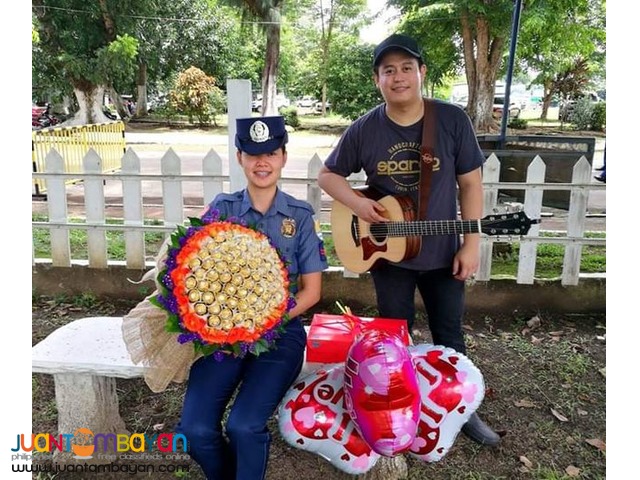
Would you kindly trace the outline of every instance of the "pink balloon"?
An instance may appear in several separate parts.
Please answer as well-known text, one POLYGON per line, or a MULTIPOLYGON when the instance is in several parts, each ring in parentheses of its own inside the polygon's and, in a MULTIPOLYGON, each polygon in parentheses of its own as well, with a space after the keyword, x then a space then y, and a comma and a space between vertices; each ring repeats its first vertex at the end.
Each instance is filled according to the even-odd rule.
POLYGON ((425 344, 408 347, 416 367, 421 395, 421 405, 418 429, 415 440, 410 450, 410 454, 425 461, 432 462, 440 460, 450 449, 464 424, 480 405, 484 397, 484 381, 481 373, 466 356, 450 348, 425 344))
POLYGON ((362 436, 375 452, 390 457, 409 450, 414 442, 418 427, 421 399, 416 373, 409 351, 397 335, 377 330, 367 330, 356 338, 349 351, 345 364, 344 388, 346 408, 362 436))
POLYGON ((280 404, 278 412, 279 430, 284 439, 292 446, 306 451, 315 452, 346 473, 356 475, 365 473, 372 468, 380 457, 363 439, 344 407, 344 391, 343 386, 344 366, 340 365, 327 370, 321 369, 305 377, 290 388, 280 404))

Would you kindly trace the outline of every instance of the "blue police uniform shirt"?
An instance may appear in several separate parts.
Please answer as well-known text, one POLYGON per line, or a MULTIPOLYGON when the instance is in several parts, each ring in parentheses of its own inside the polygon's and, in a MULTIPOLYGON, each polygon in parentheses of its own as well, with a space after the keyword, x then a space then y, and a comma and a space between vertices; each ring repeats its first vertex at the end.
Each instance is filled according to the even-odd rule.
POLYGON ((209 205, 209 209, 216 209, 225 218, 236 217, 245 221, 248 226, 254 227, 269 237, 272 243, 278 250, 288 264, 289 275, 292 294, 297 292, 297 275, 323 271, 328 267, 322 239, 320 233, 316 231, 313 208, 307 202, 299 200, 277 189, 274 201, 269 209, 264 215, 252 207, 251 200, 246 189, 233 193, 222 193, 217 195, 209 205))

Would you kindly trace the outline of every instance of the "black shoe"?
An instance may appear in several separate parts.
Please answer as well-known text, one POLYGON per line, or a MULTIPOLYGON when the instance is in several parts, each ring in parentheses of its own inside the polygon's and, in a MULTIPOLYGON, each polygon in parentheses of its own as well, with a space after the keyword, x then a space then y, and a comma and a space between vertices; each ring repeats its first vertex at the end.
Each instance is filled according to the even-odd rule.
POLYGON ((498 445, 502 438, 485 423, 480 418, 477 413, 473 413, 467 422, 462 426, 462 432, 468 437, 477 443, 493 447, 498 445))
POLYGON ((606 183, 606 177, 605 177, 601 175, 599 176, 594 176, 594 180, 595 178, 596 180, 601 182, 606 183))

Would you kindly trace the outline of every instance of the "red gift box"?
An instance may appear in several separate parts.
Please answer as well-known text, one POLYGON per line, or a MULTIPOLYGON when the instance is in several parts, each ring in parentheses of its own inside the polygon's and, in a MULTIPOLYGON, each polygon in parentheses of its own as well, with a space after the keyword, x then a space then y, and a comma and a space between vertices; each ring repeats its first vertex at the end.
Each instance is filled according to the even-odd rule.
POLYGON ((397 334, 406 346, 410 345, 410 339, 406 320, 372 317, 361 317, 346 315, 314 314, 307 337, 306 362, 315 363, 340 363, 345 361, 349 350, 357 334, 364 331, 374 329, 397 334))

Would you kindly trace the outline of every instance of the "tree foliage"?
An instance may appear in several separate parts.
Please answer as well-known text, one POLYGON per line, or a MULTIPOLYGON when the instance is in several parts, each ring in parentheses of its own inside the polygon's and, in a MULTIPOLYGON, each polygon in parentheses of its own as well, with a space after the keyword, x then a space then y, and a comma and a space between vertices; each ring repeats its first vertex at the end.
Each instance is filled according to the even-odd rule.
POLYGON ((282 11, 284 0, 226 0, 227 3, 242 8, 243 19, 256 20, 261 30, 265 32, 266 40, 264 66, 262 74, 262 114, 267 115, 272 115, 277 113, 275 101, 277 93, 277 83, 280 54, 282 11))
POLYGON ((350 36, 338 38, 335 44, 327 76, 327 85, 332 104, 332 108, 334 112, 350 119, 355 119, 378 104, 382 102, 382 98, 373 81, 372 62, 374 45, 358 44, 350 41, 350 36))
POLYGON ((132 78, 134 61, 137 55, 138 41, 133 37, 125 34, 119 35, 116 25, 128 25, 136 8, 146 5, 146 0, 132 3, 103 0, 88 3, 80 0, 33 0, 32 10, 37 22, 40 41, 37 46, 43 53, 37 57, 43 64, 43 68, 50 72, 55 71, 73 88, 80 106, 80 123, 93 123, 105 120, 100 107, 105 88, 113 87, 115 82, 132 78))
POLYGON ((390 0, 389 3, 398 7, 407 20, 407 25, 401 25, 401 29, 413 34, 422 46, 422 51, 429 62, 426 67, 432 67, 434 76, 432 80, 435 84, 462 64, 465 74, 469 91, 468 112, 477 131, 490 131, 496 128, 492 108, 496 82, 505 54, 514 4, 512 0, 462 0, 444 3, 437 0, 390 0), (458 51, 458 55, 451 55, 458 51))
POLYGON ((604 0, 539 0, 530 3, 523 18, 521 32, 518 45, 518 62, 522 70, 537 72, 531 83, 544 86, 543 106, 541 118, 546 118, 549 105, 554 97, 566 98, 574 97, 584 92, 595 76, 602 76, 604 71, 605 35, 605 14, 606 4, 604 0))
MULTIPOLYGON (((332 101, 332 110, 353 119, 382 100, 370 79, 373 45, 362 45, 358 30, 368 21, 362 0, 302 0, 294 3, 281 0, 93 0, 34 0, 32 4, 32 85, 41 98, 81 91, 100 97, 99 87, 119 93, 133 93, 138 96, 139 113, 144 115, 146 93, 167 93, 179 73, 192 66, 219 80, 222 91, 228 78, 248 79, 263 92, 265 112, 275 113, 275 93, 284 91, 290 98, 308 95, 332 101), (274 110, 265 109, 273 100, 274 110)), ((514 0, 460 0, 452 3, 433 0, 390 0, 386 3, 398 7, 402 16, 398 29, 418 39, 428 71, 426 84, 429 95, 443 94, 452 80, 463 71, 469 86, 469 112, 479 132, 497 128, 491 112, 496 82, 505 72, 514 0)), ((532 0, 524 2, 516 54, 518 73, 537 72, 531 83, 544 84, 546 101, 592 87, 594 79, 604 78, 605 30, 605 0, 532 0)))

